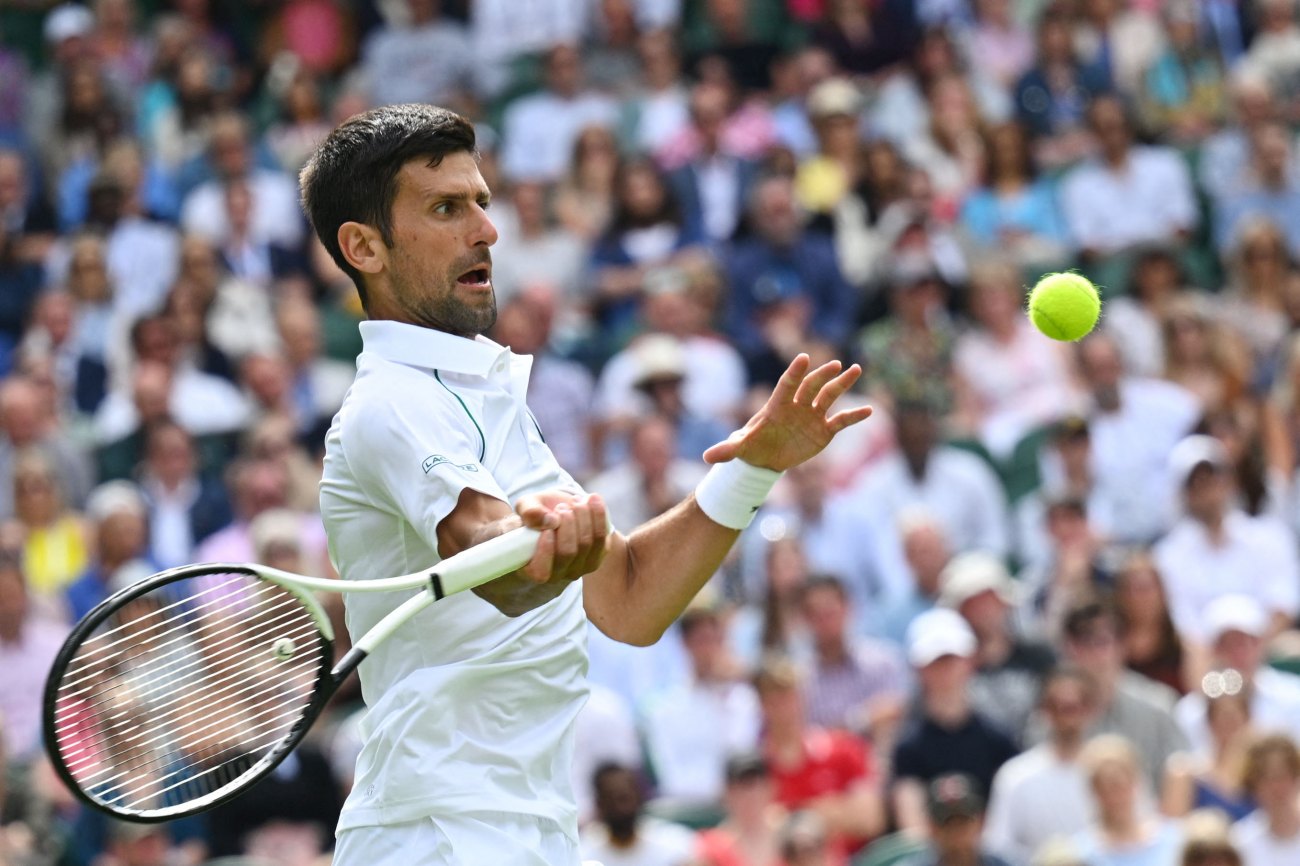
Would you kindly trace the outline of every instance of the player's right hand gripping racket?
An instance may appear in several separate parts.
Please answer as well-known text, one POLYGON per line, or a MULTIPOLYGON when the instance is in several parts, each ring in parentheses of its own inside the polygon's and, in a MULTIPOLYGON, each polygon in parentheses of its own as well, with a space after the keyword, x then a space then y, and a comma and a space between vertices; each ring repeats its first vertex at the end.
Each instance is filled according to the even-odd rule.
POLYGON ((301 740, 336 689, 371 651, 410 618, 444 596, 470 589, 524 566, 533 554, 539 534, 523 527, 466 550, 421 573, 372 581, 344 581, 307 577, 257 565, 208 564, 182 567, 157 574, 119 591, 96 607, 76 626, 57 656, 46 685, 43 722, 47 746, 56 771, 83 801, 118 818, 140 823, 167 820, 201 812, 233 797, 269 773, 301 740), (379 592, 420 589, 374 625, 333 668, 333 628, 314 591, 379 592))

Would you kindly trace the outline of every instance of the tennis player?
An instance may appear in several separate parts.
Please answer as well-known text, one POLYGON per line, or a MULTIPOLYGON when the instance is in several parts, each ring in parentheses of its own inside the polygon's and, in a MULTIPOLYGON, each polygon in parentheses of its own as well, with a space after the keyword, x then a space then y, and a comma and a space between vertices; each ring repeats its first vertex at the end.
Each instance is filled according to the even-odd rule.
MULTIPOLYGON (((367 314, 356 378, 328 434, 320 503, 333 561, 344 579, 367 580, 417 570, 522 524, 544 531, 527 566, 469 593, 451 596, 411 620, 359 668, 366 709, 354 786, 340 819, 335 860, 337 866, 440 866, 444 864, 574 866, 579 863, 575 801, 569 782, 575 718, 586 699, 586 619, 615 640, 642 646, 656 642, 716 569, 781 472, 817 454, 837 432, 868 417, 869 407, 830 414, 831 405, 861 374, 834 361, 812 371, 806 355, 790 364, 764 407, 741 429, 703 454, 713 467, 694 494, 658 518, 625 534, 607 529, 606 507, 557 464, 524 401, 531 360, 482 337, 496 319, 490 250, 498 235, 487 213, 491 194, 478 168, 473 126, 453 112, 419 104, 378 108, 344 122, 323 142, 301 175, 303 202, 322 244, 354 281, 367 314)), ((398 601, 346 596, 347 628, 361 635, 398 601)))

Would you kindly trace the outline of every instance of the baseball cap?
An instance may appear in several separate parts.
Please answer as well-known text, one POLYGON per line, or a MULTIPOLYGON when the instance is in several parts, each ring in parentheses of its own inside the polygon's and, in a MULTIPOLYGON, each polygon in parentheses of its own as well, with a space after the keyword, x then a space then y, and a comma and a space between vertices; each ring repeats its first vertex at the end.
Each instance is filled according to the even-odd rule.
POLYGON ((954 611, 946 608, 935 608, 916 617, 908 628, 907 635, 908 659, 914 667, 923 668, 945 656, 951 655, 968 658, 974 654, 977 644, 975 636, 965 619, 954 611))
POLYGON ((1009 606, 1016 606, 1019 602, 1019 587, 1014 582, 1004 563, 997 556, 981 551, 974 551, 962 554, 952 559, 942 571, 939 578, 939 603, 945 607, 956 609, 967 600, 987 591, 993 591, 1003 603, 1009 606))
POLYGON ((58 44, 68 39, 87 36, 94 28, 95 22, 93 13, 87 7, 69 3, 60 6, 51 11, 44 21, 44 36, 47 43, 58 44))
POLYGON ((725 779, 728 785, 752 781, 769 777, 770 773, 768 766, 762 755, 756 752, 742 752, 730 756, 725 762, 725 779))
POLYGON ((1186 437, 1177 444, 1171 452, 1169 462, 1171 476, 1180 488, 1186 485, 1195 469, 1202 465, 1209 465, 1219 469, 1229 468, 1230 462, 1225 446, 1217 439, 1207 435, 1197 434, 1186 437))
POLYGON ((862 101, 859 89, 849 81, 843 78, 831 78, 816 85, 809 94, 807 102, 808 114, 815 119, 841 115, 855 116, 860 109, 862 101))
POLYGON ((927 807, 930 818, 937 824, 942 824, 956 817, 976 818, 983 812, 984 802, 977 790, 975 780, 966 774, 955 773, 941 776, 935 779, 928 788, 927 807))
POLYGON ((673 337, 661 334, 654 334, 643 337, 632 350, 636 365, 635 387, 642 387, 652 382, 667 379, 683 379, 686 372, 685 354, 679 341, 673 337))
POLYGON ((1242 594, 1228 594, 1214 599, 1204 609, 1203 616, 1207 638, 1213 642, 1229 631, 1239 631, 1255 637, 1263 637, 1267 632, 1269 619, 1267 611, 1255 598, 1242 594))

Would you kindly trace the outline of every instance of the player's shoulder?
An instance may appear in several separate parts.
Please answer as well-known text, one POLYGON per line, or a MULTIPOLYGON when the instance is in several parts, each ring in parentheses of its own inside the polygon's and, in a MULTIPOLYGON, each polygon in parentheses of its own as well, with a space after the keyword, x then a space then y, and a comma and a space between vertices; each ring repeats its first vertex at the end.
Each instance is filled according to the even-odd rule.
POLYGON ((437 386, 429 371, 364 353, 358 359, 356 377, 344 397, 337 418, 340 436, 346 440, 382 435, 396 426, 413 427, 442 423, 454 416, 458 408, 449 392, 437 386))

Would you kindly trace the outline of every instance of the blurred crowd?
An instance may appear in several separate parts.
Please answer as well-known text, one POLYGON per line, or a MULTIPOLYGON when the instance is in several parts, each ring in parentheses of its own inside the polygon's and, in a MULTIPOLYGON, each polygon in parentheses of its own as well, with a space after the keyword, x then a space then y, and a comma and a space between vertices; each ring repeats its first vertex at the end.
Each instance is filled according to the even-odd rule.
POLYGON ((866 374, 847 402, 871 402, 877 414, 784 478, 720 572, 660 644, 640 650, 590 632, 592 696, 581 717, 575 779, 587 855, 609 866, 1288 866, 1300 863, 1300 339, 1300 7, 1292 0, 99 0, 9 0, 0 18, 0 865, 187 866, 208 862, 302 866, 325 863, 363 728, 358 693, 343 693, 308 742, 250 794, 199 818, 150 827, 111 822, 82 806, 59 782, 43 752, 39 710, 46 671, 71 624, 115 590, 159 569, 195 561, 249 561, 331 576, 316 500, 324 433, 352 378, 361 312, 353 287, 312 236, 299 208, 296 172, 334 124, 374 104, 427 100, 474 119, 495 222, 496 340, 535 357, 528 399, 552 452, 630 529, 688 495, 705 471, 699 454, 744 421, 796 353, 861 362, 866 374), (1047 341, 1022 315, 1026 285, 1071 268, 1100 283, 1106 304, 1099 332, 1075 346, 1047 341))

